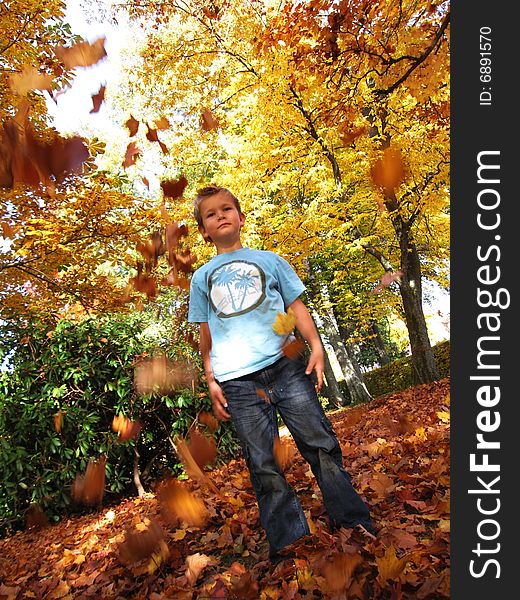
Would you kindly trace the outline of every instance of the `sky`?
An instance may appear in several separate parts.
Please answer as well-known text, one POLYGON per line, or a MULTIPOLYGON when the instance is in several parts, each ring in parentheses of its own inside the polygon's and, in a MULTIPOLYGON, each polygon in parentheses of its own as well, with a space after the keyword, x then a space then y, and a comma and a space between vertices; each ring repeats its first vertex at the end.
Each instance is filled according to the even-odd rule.
MULTIPOLYGON (((119 66, 118 56, 121 48, 129 36, 133 34, 129 28, 112 23, 107 19, 103 20, 87 18, 82 8, 80 0, 68 0, 64 20, 70 24, 72 32, 79 35, 85 40, 91 43, 104 36, 107 57, 90 67, 76 67, 73 84, 70 88, 58 96, 56 102, 47 97, 47 107, 55 128, 63 134, 82 134, 82 129, 97 130, 105 132, 113 126, 103 103, 97 113, 89 114, 93 106, 91 96, 99 91, 101 85, 107 85, 116 73, 119 66)), ((103 5, 108 3, 101 0, 90 4, 103 5)))

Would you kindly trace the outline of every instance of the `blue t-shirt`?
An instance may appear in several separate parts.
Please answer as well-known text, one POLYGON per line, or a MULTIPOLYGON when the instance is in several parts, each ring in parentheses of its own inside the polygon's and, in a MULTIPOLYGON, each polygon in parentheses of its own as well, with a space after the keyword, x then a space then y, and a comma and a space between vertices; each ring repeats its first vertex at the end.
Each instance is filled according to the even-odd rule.
POLYGON ((218 255, 194 272, 191 280, 188 321, 193 322, 208 322, 213 345, 209 354, 214 375, 218 381, 225 381, 249 374, 272 364, 282 356, 282 346, 287 337, 276 334, 272 327, 278 313, 285 312, 287 307, 299 297, 305 287, 288 262, 272 252, 244 248, 218 255))

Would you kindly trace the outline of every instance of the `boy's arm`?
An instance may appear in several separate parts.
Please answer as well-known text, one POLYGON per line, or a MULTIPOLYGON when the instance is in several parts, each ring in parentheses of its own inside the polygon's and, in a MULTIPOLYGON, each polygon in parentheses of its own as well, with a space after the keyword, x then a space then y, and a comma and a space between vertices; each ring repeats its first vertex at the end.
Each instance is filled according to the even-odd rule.
POLYGON ((296 318, 296 327, 310 346, 311 352, 306 370, 306 374, 310 374, 314 369, 317 377, 317 391, 320 391, 323 383, 324 363, 324 352, 320 337, 313 320, 302 300, 298 298, 287 307, 292 309, 296 318))
POLYGON ((217 418, 221 420, 228 420, 231 416, 226 410, 228 405, 221 387, 216 381, 212 370, 210 358, 211 343, 212 343, 210 330, 207 322, 199 322, 200 334, 200 344, 199 346, 203 362, 204 369, 214 413, 217 418))

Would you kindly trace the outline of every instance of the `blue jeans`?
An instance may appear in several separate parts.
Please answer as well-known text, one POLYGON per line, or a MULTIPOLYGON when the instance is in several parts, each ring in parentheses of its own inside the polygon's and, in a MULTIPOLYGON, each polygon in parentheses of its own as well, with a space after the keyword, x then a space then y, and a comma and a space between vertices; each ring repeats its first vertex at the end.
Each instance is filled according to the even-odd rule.
POLYGON ((342 453, 331 424, 319 401, 310 375, 305 374, 306 363, 300 359, 294 360, 283 357, 272 365, 252 374, 224 382, 220 382, 239 438, 258 502, 261 522, 269 543, 271 558, 275 557, 281 549, 309 533, 307 521, 298 498, 277 465, 273 453, 274 438, 278 435, 277 410, 292 435, 301 454, 310 465, 321 491, 332 529, 342 526, 351 527, 361 523, 370 533, 374 530, 367 506, 352 486, 350 476, 342 464, 342 453))

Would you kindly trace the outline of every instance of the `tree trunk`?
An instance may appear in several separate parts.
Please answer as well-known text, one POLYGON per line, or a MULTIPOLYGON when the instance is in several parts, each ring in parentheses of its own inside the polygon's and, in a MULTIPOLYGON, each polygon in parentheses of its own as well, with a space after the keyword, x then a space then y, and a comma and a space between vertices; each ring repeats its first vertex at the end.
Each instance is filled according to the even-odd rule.
POLYGON ((136 486, 139 497, 141 497, 146 493, 143 487, 140 479, 138 462, 139 464, 139 454, 136 448, 134 446, 134 452, 133 475, 133 479, 136 486))
POLYGON ((439 375, 436 365, 428 334, 426 322, 422 306, 422 292, 420 260, 416 247, 408 238, 405 231, 400 236, 401 253, 403 260, 402 268, 403 274, 400 285, 400 290, 410 342, 411 350, 412 374, 415 384, 430 383, 439 379, 439 375))
POLYGON ((373 337, 371 338, 379 361, 380 367, 390 363, 391 360, 388 354, 383 340, 380 334, 379 329, 375 323, 369 327, 369 332, 373 337))
POLYGON ((353 403, 364 403, 370 401, 372 398, 363 380, 363 376, 360 368, 354 356, 350 354, 342 341, 337 327, 334 315, 328 311, 322 316, 325 332, 330 343, 334 349, 343 373, 352 404, 353 403))
POLYGON ((316 310, 316 305, 323 306, 328 304, 322 300, 329 300, 329 293, 327 287, 317 280, 314 272, 308 261, 306 261, 306 269, 308 276, 309 283, 307 287, 307 292, 314 306, 314 310, 319 316, 322 321, 326 336, 336 355, 342 370, 350 397, 350 402, 355 403, 362 403, 370 401, 372 398, 367 389, 364 383, 362 373, 357 362, 350 357, 347 352, 341 341, 335 316, 331 309, 324 308, 320 310, 316 310))
POLYGON ((347 405, 348 402, 342 393, 332 367, 327 351, 324 349, 324 368, 327 387, 327 397, 329 401, 330 408, 336 408, 347 405))

